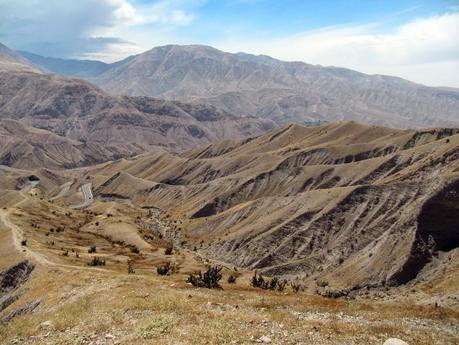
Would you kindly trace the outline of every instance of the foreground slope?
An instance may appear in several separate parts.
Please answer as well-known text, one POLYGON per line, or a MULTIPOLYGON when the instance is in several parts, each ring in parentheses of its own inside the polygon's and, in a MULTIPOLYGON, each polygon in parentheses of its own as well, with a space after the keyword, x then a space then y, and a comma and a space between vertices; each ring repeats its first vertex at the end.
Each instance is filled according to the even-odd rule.
POLYGON ((298 62, 285 62, 268 57, 245 54, 229 54, 210 47, 193 45, 187 46, 169 45, 155 48, 142 54, 127 59, 112 66, 104 72, 90 79, 103 89, 113 94, 160 97, 165 99, 209 103, 233 113, 257 116, 273 120, 280 124, 294 122, 353 120, 366 123, 403 128, 444 126, 457 126, 459 122, 459 93, 452 89, 427 87, 394 77, 365 74, 342 68, 316 66, 298 62))
MULTIPOLYGON (((365 286, 379 287, 404 284, 417 279, 430 279, 438 273, 435 268, 456 257, 459 243, 459 129, 397 130, 346 122, 311 128, 289 125, 254 139, 241 142, 229 141, 190 151, 180 157, 164 153, 151 153, 128 161, 122 160, 93 169, 90 173, 109 177, 96 185, 96 195, 129 198, 139 205, 160 207, 181 221, 181 230, 176 235, 176 240, 206 256, 240 267, 259 270, 267 274, 297 276, 310 281, 325 280, 334 288, 359 289, 365 286), (145 185, 128 181, 138 178, 145 179, 145 185)), ((458 293, 455 284, 450 292, 458 293)))

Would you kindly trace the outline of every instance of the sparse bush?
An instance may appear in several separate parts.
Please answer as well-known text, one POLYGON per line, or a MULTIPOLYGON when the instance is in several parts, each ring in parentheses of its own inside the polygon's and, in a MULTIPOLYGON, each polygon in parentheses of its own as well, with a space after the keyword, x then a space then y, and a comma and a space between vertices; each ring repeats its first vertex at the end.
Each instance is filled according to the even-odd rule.
POLYGON ((254 287, 263 289, 268 290, 275 290, 280 291, 280 292, 284 290, 288 282, 287 280, 280 280, 276 277, 273 277, 270 281, 269 279, 265 279, 261 274, 259 275, 255 272, 254 276, 252 277, 251 284, 254 287))
POLYGON ((297 293, 304 290, 301 284, 297 281, 293 282, 290 282, 290 286, 291 286, 293 291, 297 293))
POLYGON ((105 266, 106 263, 105 260, 101 259, 98 257, 93 257, 91 261, 87 264, 90 266, 105 266))
POLYGON ((64 251, 62 255, 68 257, 69 255, 69 251, 67 250, 65 251, 64 251))
POLYGON ((231 274, 228 278, 228 282, 229 284, 233 284, 236 283, 236 277, 232 275, 231 274))
POLYGON ((135 254, 139 254, 140 252, 139 248, 136 246, 131 246, 131 252, 135 254))
POLYGON ((269 288, 270 290, 274 290, 275 289, 277 285, 279 280, 278 279, 277 277, 273 277, 271 281, 269 283, 269 288))
POLYGON ((328 281, 324 280, 320 280, 316 282, 316 285, 320 287, 327 287, 329 285, 328 281))
POLYGON ((170 244, 166 247, 165 251, 165 255, 172 255, 173 251, 173 246, 174 245, 170 244))
POLYGON ((133 264, 132 260, 128 260, 127 264, 128 274, 134 274, 135 272, 134 267, 133 269, 133 264))
POLYGON ((22 240, 21 242, 21 246, 27 246, 27 240, 22 240))
POLYGON ((211 289, 221 288, 218 282, 223 278, 221 273, 222 267, 214 266, 210 266, 207 271, 202 274, 200 270, 197 275, 190 274, 186 282, 190 283, 196 287, 203 287, 211 289))
POLYGON ((320 295, 324 297, 331 298, 335 299, 348 296, 350 291, 346 289, 342 289, 332 290, 330 289, 323 292, 319 292, 319 296, 320 295))
POLYGON ((288 281, 284 279, 285 280, 279 280, 278 279, 277 284, 275 288, 278 289, 276 290, 280 292, 284 291, 287 285, 288 281))
POLYGON ((92 246, 88 249, 88 253, 92 254, 90 253, 96 253, 97 249, 96 246, 92 246))
POLYGON ((171 272, 171 266, 169 262, 164 265, 160 266, 157 267, 157 271, 158 275, 169 275, 171 272))
POLYGON ((254 287, 263 289, 267 289, 268 285, 261 274, 258 276, 256 272, 255 273, 253 277, 252 276, 251 285, 254 287))

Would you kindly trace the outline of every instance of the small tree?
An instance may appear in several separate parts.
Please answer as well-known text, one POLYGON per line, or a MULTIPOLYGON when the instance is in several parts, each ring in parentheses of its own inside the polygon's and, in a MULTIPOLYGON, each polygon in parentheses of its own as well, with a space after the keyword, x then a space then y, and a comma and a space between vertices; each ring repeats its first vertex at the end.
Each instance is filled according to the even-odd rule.
POLYGON ((27 239, 26 241, 25 239, 21 241, 21 246, 27 246, 27 239))
POLYGON ((229 284, 233 284, 236 283, 236 277, 232 275, 231 274, 228 278, 228 282, 229 284))
POLYGON ((88 249, 88 253, 92 254, 90 253, 96 253, 97 249, 96 250, 96 246, 92 246, 88 249))

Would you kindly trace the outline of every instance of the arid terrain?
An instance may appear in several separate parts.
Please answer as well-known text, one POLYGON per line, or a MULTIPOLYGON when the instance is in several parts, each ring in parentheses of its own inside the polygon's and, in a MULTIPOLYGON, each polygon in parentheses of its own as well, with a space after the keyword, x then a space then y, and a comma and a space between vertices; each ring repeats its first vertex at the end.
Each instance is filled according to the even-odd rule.
MULTIPOLYGON (((181 151, 229 138, 244 138, 261 134, 276 127, 273 121, 250 117, 240 117, 209 105, 174 102, 143 97, 110 96, 93 85, 80 79, 42 73, 34 66, 10 49, 0 44, 0 120, 6 119, 20 121, 22 125, 36 127, 53 133, 46 134, 49 139, 44 147, 39 147, 35 144, 36 136, 31 134, 29 129, 21 129, 27 133, 24 137, 3 130, 0 145, 0 163, 20 167, 38 162, 51 162, 51 166, 74 167, 134 155, 155 148, 162 148, 174 151, 181 151), (62 146, 64 142, 73 152, 68 156, 56 155, 56 151, 50 146, 62 146), (26 151, 27 155, 18 155, 18 147, 13 148, 7 144, 12 141, 21 141, 20 149, 26 151), (37 155, 46 156, 23 161, 31 151, 37 155)), ((2 123, 3 129, 17 127, 10 122, 8 126, 2 123)), ((35 164, 34 167, 44 166, 35 164)))
MULTIPOLYGON (((349 122, 340 122, 316 127, 288 125, 251 139, 225 141, 180 153, 155 150, 135 156, 72 169, 2 166, 0 170, 1 241, 0 343, 11 344, 241 344, 261 343, 284 344, 383 344, 387 338, 397 337, 411 344, 458 344, 459 332, 459 232, 459 129, 398 130, 349 122), (185 280, 210 266, 222 267, 220 289, 194 287, 185 280), (252 285, 255 272, 269 280, 276 276, 286 286, 261 289, 252 285), (159 275, 156 269, 169 266, 169 275, 159 275)), ((21 128, 38 136, 42 131, 21 128)))
POLYGON ((112 64, 99 64, 70 60, 49 59, 25 53, 23 55, 45 71, 66 75, 83 77, 110 93, 115 95, 148 96, 180 101, 211 104, 234 114, 249 115, 272 120, 279 124, 291 122, 306 123, 352 120, 365 123, 401 128, 447 126, 458 126, 459 90, 454 88, 442 88, 428 87, 395 77, 380 75, 370 75, 343 68, 307 64, 302 62, 285 62, 266 56, 257 56, 243 53, 233 54, 223 52, 209 46, 191 45, 185 46, 169 45, 154 48, 144 53, 132 56, 112 64))
MULTIPOLYGON (((114 63, 47 57, 12 49, 0 44, 0 344, 165 344, 418 345, 459 345, 459 90, 454 88, 425 86, 394 77, 364 74, 347 69, 282 61, 260 55, 226 53, 205 45, 161 46, 114 63)), ((115 17, 130 13, 128 2, 115 17)))

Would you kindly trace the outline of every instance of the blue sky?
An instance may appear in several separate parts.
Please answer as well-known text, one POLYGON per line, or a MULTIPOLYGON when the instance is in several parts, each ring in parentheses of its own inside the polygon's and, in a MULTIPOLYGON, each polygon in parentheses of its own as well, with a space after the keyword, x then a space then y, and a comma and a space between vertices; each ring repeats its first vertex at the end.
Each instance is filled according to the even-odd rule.
POLYGON ((0 0, 0 42, 16 49, 22 49, 49 56, 98 59, 110 62, 165 44, 206 44, 230 52, 244 51, 249 53, 270 55, 284 60, 297 60, 315 64, 341 66, 372 74, 396 75, 418 82, 435 86, 442 85, 459 87, 459 0, 331 0, 327 1, 271 0, 84 0, 73 1, 53 0, 0 0))

